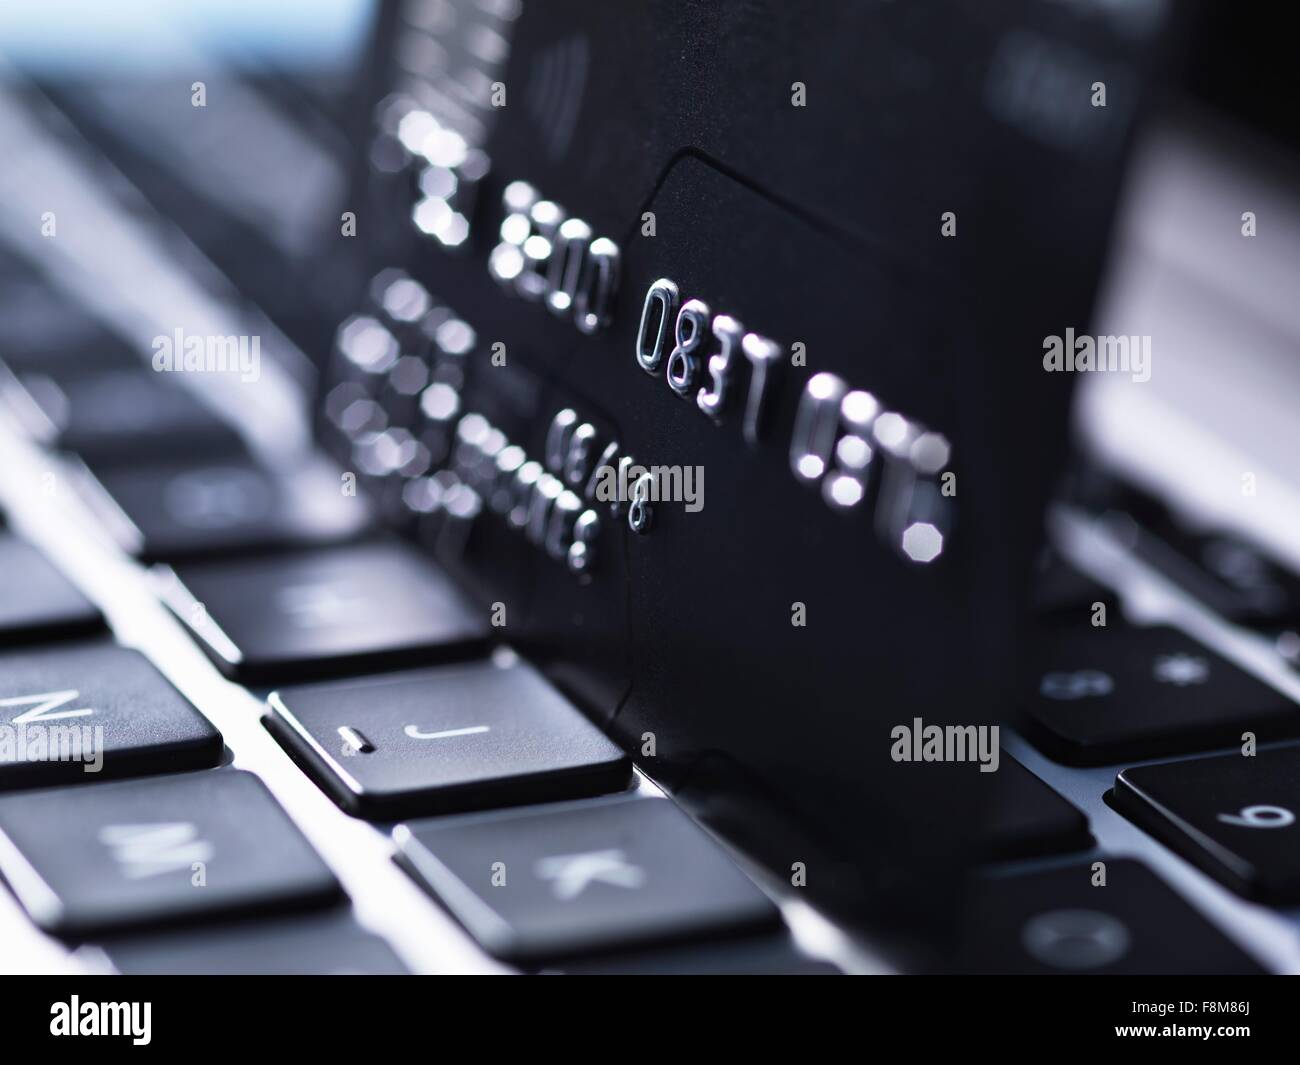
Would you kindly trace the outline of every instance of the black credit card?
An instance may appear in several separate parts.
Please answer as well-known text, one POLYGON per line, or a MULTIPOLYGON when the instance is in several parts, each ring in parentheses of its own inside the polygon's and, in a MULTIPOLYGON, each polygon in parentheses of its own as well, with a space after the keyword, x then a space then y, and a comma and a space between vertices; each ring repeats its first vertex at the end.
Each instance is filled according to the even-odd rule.
POLYGON ((531 657, 659 778, 784 877, 803 865, 809 888, 837 905, 929 929, 954 910, 952 891, 981 824, 988 742, 1008 703, 1031 559, 1041 538, 1044 499, 1064 452, 1069 382, 1042 369, 1043 338, 1088 322, 1127 146, 1162 35, 1159 4, 1009 3, 547 2, 488 27, 501 45, 481 70, 413 80, 409 27, 399 29, 385 131, 402 148, 371 187, 374 206, 403 237, 385 241, 385 261, 431 293, 439 318, 425 329, 387 318, 382 291, 368 311, 447 383, 443 424, 418 411, 408 427, 443 468, 427 491, 380 484, 401 519, 486 603, 500 606, 503 637, 531 657), (921 746, 927 725, 971 740, 965 756, 928 761, 921 746), (449 317, 472 328, 472 350, 455 352, 436 333, 449 317), (453 99, 471 99, 475 134, 456 137, 453 99), (402 508, 409 498, 434 501, 414 516, 402 508))

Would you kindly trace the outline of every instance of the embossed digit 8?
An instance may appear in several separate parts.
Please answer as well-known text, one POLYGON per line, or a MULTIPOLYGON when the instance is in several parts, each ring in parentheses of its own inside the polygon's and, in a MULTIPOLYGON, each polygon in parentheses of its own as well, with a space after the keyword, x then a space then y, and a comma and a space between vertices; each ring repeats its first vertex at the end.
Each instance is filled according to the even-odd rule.
POLYGON ((707 332, 711 312, 703 300, 691 299, 682 305, 677 316, 675 330, 676 344, 669 356, 666 373, 668 384, 677 395, 687 399, 694 392, 700 372, 701 361, 700 354, 707 332))
POLYGON ((650 502, 652 475, 647 472, 640 475, 633 485, 627 516, 629 528, 635 533, 643 535, 649 532, 653 517, 653 508, 650 502))

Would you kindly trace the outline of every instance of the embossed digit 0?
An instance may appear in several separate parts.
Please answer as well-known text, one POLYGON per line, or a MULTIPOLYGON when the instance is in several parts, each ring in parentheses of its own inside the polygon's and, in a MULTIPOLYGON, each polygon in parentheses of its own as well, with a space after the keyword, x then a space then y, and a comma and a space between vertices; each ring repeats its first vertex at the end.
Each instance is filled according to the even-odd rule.
POLYGON ((638 331, 636 347, 637 362, 646 373, 657 374, 662 361, 669 334, 675 320, 680 297, 677 285, 667 278, 659 278, 647 290, 638 331))

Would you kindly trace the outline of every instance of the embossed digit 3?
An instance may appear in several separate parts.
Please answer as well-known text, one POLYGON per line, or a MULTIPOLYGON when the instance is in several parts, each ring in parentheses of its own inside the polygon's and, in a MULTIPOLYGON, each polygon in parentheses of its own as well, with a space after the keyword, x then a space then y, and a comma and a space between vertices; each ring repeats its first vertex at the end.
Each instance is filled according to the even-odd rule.
POLYGON ((708 359, 707 368, 711 382, 709 388, 701 388, 697 396, 697 405, 702 412, 716 419, 721 415, 728 402, 734 352, 740 347, 744 331, 740 323, 729 315, 718 314, 712 323, 712 333, 719 346, 719 351, 708 359))

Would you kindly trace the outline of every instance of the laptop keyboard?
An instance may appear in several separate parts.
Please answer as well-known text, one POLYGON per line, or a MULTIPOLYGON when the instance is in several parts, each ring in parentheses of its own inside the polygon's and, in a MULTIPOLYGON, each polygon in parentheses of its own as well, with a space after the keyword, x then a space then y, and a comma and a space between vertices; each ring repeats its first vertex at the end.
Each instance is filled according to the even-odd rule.
POLYGON ((339 474, 327 464, 306 463, 287 471, 269 469, 249 458, 234 456, 207 463, 186 462, 117 466, 84 474, 83 487, 89 503, 97 508, 125 551, 145 562, 198 558, 219 553, 296 548, 347 541, 365 533, 370 524, 365 508, 339 492, 339 474))
MULTIPOLYGON (((92 389, 36 387, 11 421, 27 433, 19 451, 75 493, 96 542, 128 566, 138 590, 157 596, 221 675, 238 686, 287 760, 241 769, 241 750, 165 676, 168 664, 117 643, 116 604, 89 599, 31 540, 64 516, 51 501, 14 497, 24 520, 0 531, 0 722, 14 741, 85 744, 82 758, 42 759, 12 745, 0 759, 0 872, 31 923, 65 947, 79 968, 128 972, 397 972, 427 967, 449 927, 406 925, 424 947, 373 932, 379 891, 353 894, 334 866, 364 838, 370 861, 389 859, 421 898, 401 911, 450 914, 486 958, 538 972, 696 971, 831 972, 862 967, 868 951, 817 957, 792 890, 724 847, 654 786, 583 712, 496 638, 488 609, 470 603, 420 548, 381 532, 375 512, 428 540, 494 497, 500 477, 518 472, 460 406, 457 363, 477 340, 467 325, 426 297, 382 323, 380 311, 344 322, 321 423, 325 437, 362 474, 361 494, 341 490, 341 474, 319 455, 288 471, 265 466, 170 382, 116 370, 102 410, 78 422, 92 389), (324 859, 264 782, 298 772, 352 827, 324 859), (437 338, 428 361, 406 355, 396 338, 420 327, 437 338), (187 448, 158 447, 183 422, 187 448), (32 432, 31 407, 46 414, 45 432, 32 432)), ((1300 897, 1296 827, 1299 716, 1293 696, 1180 625, 1132 622, 1116 589, 1053 553, 1038 574, 1039 631, 997 772, 981 778, 994 793, 981 850, 988 863, 959 955, 944 967, 972 971, 1087 972, 1253 971, 1296 966, 1288 950, 1259 951, 1258 914, 1282 928, 1300 897), (1095 892, 1097 870, 1118 891, 1095 892)), ((1273 634, 1296 617, 1300 581, 1231 537, 1188 532, 1151 507, 1141 514, 1096 518, 1140 564, 1236 625, 1273 634)))
POLYGON ((1107 862, 1108 891, 1095 888, 1096 873, 1091 864, 1074 864, 1008 878, 989 879, 975 892, 966 926, 968 938, 956 968, 973 973, 1006 973, 1040 975, 1067 973, 1125 974, 1260 973, 1261 967, 1140 862, 1124 859, 1107 862))
POLYGON ((339 898, 339 882, 253 774, 221 769, 210 772, 19 793, 0 798, 0 828, 5 876, 31 918, 44 930, 75 941, 96 934, 250 912, 271 912, 329 904, 339 898))
POLYGON ((107 937, 96 948, 82 948, 78 957, 91 970, 131 975, 406 975, 409 970, 385 940, 367 932, 347 913, 337 906, 323 911, 267 918, 233 919, 220 924, 107 937))
POLYGON ((1118 775, 1112 801, 1115 807, 1184 858, 1243 896, 1279 906, 1300 904, 1300 850, 1296 846, 1296 810, 1300 808, 1300 781, 1296 773, 1296 752, 1291 749, 1264 750, 1251 760, 1236 754, 1127 769, 1118 775))
POLYGON ((0 699, 0 718, 13 732, 13 759, 0 761, 0 790, 215 766, 222 758, 222 739, 219 733, 139 652, 102 642, 10 651, 0 657, 5 696, 0 699))
POLYGON ((1043 631, 1035 667, 1022 692, 1028 735, 1055 760, 1074 765, 1107 765, 1125 760, 1194 752, 1238 743, 1247 731, 1262 741, 1282 738, 1300 732, 1300 706, 1180 632, 1165 626, 1132 627, 1116 621, 1095 629, 1087 623, 1043 631))
MULTIPOLYGON (((632 760, 534 669, 494 641, 487 611, 473 607, 425 555, 377 532, 368 499, 340 491, 339 474, 320 459, 310 459, 311 479, 263 467, 221 433, 206 434, 194 453, 158 448, 153 424, 121 427, 130 440, 67 431, 25 434, 48 450, 39 462, 76 495, 76 513, 101 549, 137 559, 134 580, 166 605, 219 672, 241 684, 258 685, 267 734, 346 816, 361 818, 429 908, 445 907, 487 953, 527 968, 638 965, 685 972, 718 964, 714 956, 669 945, 718 935, 735 971, 839 971, 796 947, 775 903, 711 837, 632 769, 632 760), (495 895, 497 881, 520 889, 495 895)), ((394 973, 432 967, 405 960, 433 952, 375 935, 356 919, 339 877, 222 734, 140 651, 119 644, 101 609, 20 533, 4 529, 0 541, 6 595, 0 618, 0 719, 16 742, 63 742, 66 758, 11 744, 0 756, 0 873, 28 922, 68 950, 69 963, 87 972, 188 972, 394 973)), ((173 395, 166 405, 183 416, 192 400, 173 395)), ((36 521, 63 520, 41 506, 36 521)))
POLYGON ((0 528, 0 571, 5 583, 5 594, 0 600, 0 648, 20 643, 92 634, 103 628, 103 619, 98 609, 77 589, 32 545, 0 528))
POLYGON ((92 468, 109 467, 154 460, 158 455, 192 458, 214 455, 236 455, 242 452, 242 443, 236 431, 192 395, 165 382, 145 367, 87 372, 74 366, 55 374, 26 373, 16 375, 19 386, 32 402, 24 409, 39 413, 40 420, 30 416, 37 435, 50 445, 77 454, 92 468))
POLYGON ((270 694, 267 724, 299 761, 344 808, 367 818, 412 817, 454 811, 574 798, 624 790, 631 782, 631 760, 529 665, 498 658, 363 681, 282 689, 270 694))
POLYGON ((691 938, 777 924, 777 907, 673 804, 634 796, 551 810, 528 809, 400 828, 394 834, 404 860, 424 885, 455 913, 485 950, 504 961, 529 963, 657 941, 691 938), (523 879, 518 890, 505 890, 512 874, 523 879))
POLYGON ((1087 820, 1080 811, 1016 760, 1004 752, 997 772, 988 776, 995 793, 988 809, 988 823, 981 851, 989 861, 1005 861, 1081 851, 1093 844, 1087 820))
POLYGON ((357 673, 474 654, 486 648, 491 633, 487 611, 475 611, 440 571, 409 547, 395 543, 363 544, 248 558, 197 561, 179 565, 166 574, 167 602, 199 638, 216 665, 231 678, 247 683, 274 683, 324 674, 357 673))

